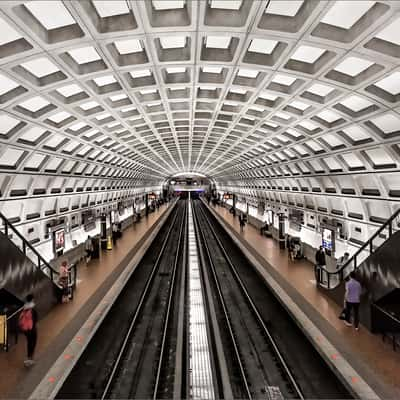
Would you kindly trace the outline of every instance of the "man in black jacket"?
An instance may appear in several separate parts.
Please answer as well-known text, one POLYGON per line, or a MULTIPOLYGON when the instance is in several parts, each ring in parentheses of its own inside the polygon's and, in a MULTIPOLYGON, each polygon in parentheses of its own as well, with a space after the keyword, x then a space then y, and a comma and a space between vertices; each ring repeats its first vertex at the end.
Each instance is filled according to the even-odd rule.
POLYGON ((321 245, 319 249, 316 253, 315 257, 316 265, 319 266, 324 266, 326 265, 326 261, 325 254, 324 250, 322 246, 321 245))
POLYGON ((315 258, 316 265, 315 268, 315 272, 317 284, 321 282, 321 267, 326 265, 326 261, 324 249, 321 245, 319 249, 316 253, 315 258))

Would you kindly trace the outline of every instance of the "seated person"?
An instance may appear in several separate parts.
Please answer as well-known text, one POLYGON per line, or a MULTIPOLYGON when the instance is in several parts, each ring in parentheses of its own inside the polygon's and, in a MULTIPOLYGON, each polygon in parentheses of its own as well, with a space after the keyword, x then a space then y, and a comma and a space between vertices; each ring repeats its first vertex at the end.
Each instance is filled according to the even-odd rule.
POLYGON ((269 226, 268 222, 265 222, 260 228, 260 233, 262 236, 263 232, 269 232, 269 226))
POLYGON ((342 257, 341 257, 337 260, 337 264, 336 268, 339 269, 347 263, 350 258, 349 253, 347 252, 345 252, 342 257))
POLYGON ((300 259, 302 256, 301 251, 301 247, 300 243, 296 242, 293 246, 293 255, 295 259, 300 259))
POLYGON ((295 260, 295 257, 294 246, 292 242, 291 241, 287 247, 288 249, 288 255, 290 260, 293 261, 295 260))

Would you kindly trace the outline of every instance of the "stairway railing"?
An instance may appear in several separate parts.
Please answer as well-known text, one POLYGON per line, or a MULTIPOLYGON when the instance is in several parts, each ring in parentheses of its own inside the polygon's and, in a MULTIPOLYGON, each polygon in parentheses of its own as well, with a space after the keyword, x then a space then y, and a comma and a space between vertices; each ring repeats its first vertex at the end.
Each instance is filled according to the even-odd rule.
POLYGON ((338 286, 352 271, 356 270, 365 259, 377 251, 377 249, 397 231, 400 229, 400 207, 388 220, 384 222, 380 228, 358 249, 346 263, 335 271, 329 271, 326 266, 320 267, 320 270, 316 272, 317 283, 325 288, 332 289, 338 286), (386 235, 383 235, 384 231, 388 231, 386 235), (381 240, 383 236, 386 240, 381 240))
POLYGON ((3 223, 4 233, 8 238, 10 229, 21 241, 22 245, 20 249, 23 253, 26 256, 41 270, 47 275, 49 276, 51 280, 57 284, 57 276, 59 275, 58 271, 54 269, 24 237, 2 213, 0 213, 0 218, 3 223), (27 255, 28 248, 32 253, 34 258, 27 255), (36 262, 33 260, 36 259, 36 262))

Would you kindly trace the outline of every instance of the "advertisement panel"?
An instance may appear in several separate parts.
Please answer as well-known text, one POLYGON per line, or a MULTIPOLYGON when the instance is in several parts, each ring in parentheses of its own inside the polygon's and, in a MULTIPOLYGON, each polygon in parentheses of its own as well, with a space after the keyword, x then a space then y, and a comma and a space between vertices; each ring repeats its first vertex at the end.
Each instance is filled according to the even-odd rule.
POLYGON ((326 228, 322 228, 322 247, 326 249, 328 254, 334 250, 334 231, 330 229, 326 228))
POLYGON ((60 252, 58 251, 64 250, 65 246, 65 230, 63 229, 61 229, 54 232, 54 249, 55 253, 60 252))

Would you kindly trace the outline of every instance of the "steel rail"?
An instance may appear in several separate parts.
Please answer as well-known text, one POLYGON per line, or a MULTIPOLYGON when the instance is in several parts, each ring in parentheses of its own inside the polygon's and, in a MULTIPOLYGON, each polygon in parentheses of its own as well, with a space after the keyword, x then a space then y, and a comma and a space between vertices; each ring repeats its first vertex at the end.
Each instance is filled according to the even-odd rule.
MULTIPOLYGON (((248 382, 245 373, 245 369, 241 360, 239 348, 237 344, 230 319, 226 304, 223 296, 222 291, 220 284, 216 275, 215 267, 211 253, 210 249, 205 238, 204 233, 200 228, 200 220, 196 210, 195 213, 195 219, 197 227, 197 231, 199 234, 204 248, 207 255, 208 262, 210 263, 211 269, 213 276, 217 289, 218 297, 222 306, 226 323, 228 328, 229 334, 234 350, 236 360, 239 366, 240 373, 245 389, 248 399, 252 399, 252 397, 248 382)), ((203 269, 206 267, 202 265, 203 269)), ((205 276, 207 274, 202 274, 205 276)))
POLYGON ((246 299, 255 315, 258 322, 261 326, 265 335, 270 343, 279 362, 284 371, 287 376, 297 395, 301 400, 305 399, 305 398, 292 373, 269 330, 265 324, 262 317, 253 301, 229 256, 224 246, 218 237, 215 231, 205 213, 203 209, 202 203, 199 208, 207 224, 223 254, 228 264, 246 299))
MULTIPOLYGON (((167 337, 167 333, 170 322, 172 304, 173 298, 176 288, 176 273, 180 258, 180 252, 181 246, 185 244, 185 240, 184 233, 186 225, 187 219, 187 203, 184 210, 182 222, 180 228, 177 247, 177 251, 175 255, 174 262, 173 270, 170 287, 169 288, 167 309, 165 315, 164 329, 163 330, 162 341, 156 377, 153 393, 153 400, 156 400, 159 387, 161 373, 163 361, 164 359, 165 345, 167 337)), ((185 250, 182 248, 182 252, 185 250)))
POLYGON ((187 364, 186 361, 186 355, 187 337, 186 333, 187 314, 185 311, 185 306, 187 295, 187 280, 188 258, 188 207, 186 207, 186 221, 184 237, 182 260, 183 267, 181 272, 180 291, 178 302, 178 311, 177 334, 175 360, 175 371, 173 393, 173 399, 178 400, 182 398, 187 398, 187 393, 186 386, 188 370, 187 369, 183 370, 187 364))
POLYGON ((172 232, 178 216, 179 210, 177 209, 173 218, 172 224, 168 230, 165 238, 150 275, 147 281, 144 289, 142 293, 137 307, 124 340, 121 346, 111 372, 108 378, 107 383, 100 398, 102 400, 106 399, 111 386, 122 359, 124 353, 130 337, 135 327, 136 323, 151 287, 152 282, 157 270, 158 270, 162 256, 163 256, 166 246, 172 232))

